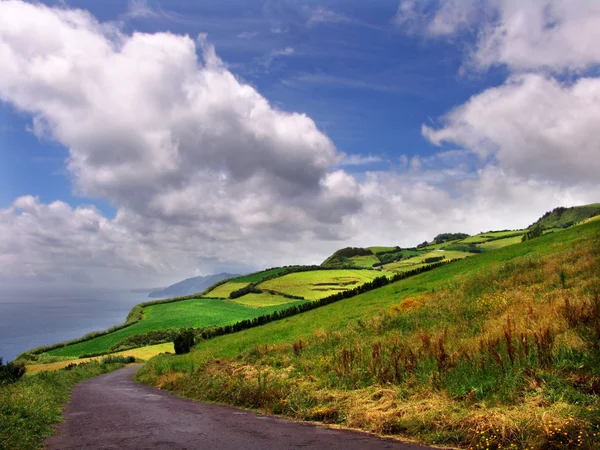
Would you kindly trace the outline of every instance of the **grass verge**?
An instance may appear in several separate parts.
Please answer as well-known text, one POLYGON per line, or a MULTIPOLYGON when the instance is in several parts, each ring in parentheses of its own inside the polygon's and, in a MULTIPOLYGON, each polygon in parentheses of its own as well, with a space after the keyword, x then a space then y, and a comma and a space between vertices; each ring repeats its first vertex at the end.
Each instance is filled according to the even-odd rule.
POLYGON ((32 376, 27 376, 16 383, 0 386, 0 449, 8 449, 15 450, 41 448, 46 437, 52 434, 52 426, 62 420, 62 405, 67 401, 74 386, 81 381, 124 367, 124 364, 102 364, 98 362, 91 362, 66 370, 40 373, 32 376))

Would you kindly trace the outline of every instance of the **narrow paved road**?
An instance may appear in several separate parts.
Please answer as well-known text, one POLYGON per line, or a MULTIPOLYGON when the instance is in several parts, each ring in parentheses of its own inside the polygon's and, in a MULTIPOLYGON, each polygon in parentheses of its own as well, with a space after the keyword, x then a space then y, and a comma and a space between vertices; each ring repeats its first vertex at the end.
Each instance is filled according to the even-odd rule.
POLYGON ((200 403, 178 397, 154 388, 135 383, 132 378, 138 367, 132 366, 81 383, 75 389, 65 411, 67 421, 60 424, 56 435, 46 440, 46 448, 51 449, 282 449, 341 449, 348 450, 383 449, 424 450, 426 447, 376 437, 357 432, 325 428, 310 424, 298 423, 275 417, 263 415, 231 407, 200 403))

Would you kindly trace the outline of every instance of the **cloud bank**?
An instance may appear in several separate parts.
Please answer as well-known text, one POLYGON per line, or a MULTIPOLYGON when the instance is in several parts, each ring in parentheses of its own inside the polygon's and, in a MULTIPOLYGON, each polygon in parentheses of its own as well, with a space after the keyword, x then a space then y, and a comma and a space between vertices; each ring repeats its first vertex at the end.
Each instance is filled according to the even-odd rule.
MULTIPOLYGON (((446 231, 480 232, 495 228, 526 226, 548 208, 598 200, 597 163, 589 161, 599 136, 594 124, 600 113, 596 78, 580 78, 568 85, 540 73, 515 75, 504 85, 481 93, 441 118, 438 126, 423 126, 423 136, 435 144, 459 146, 462 150, 452 153, 443 148, 438 155, 381 171, 350 173, 339 167, 378 161, 373 157, 346 157, 307 115, 277 109, 253 87, 233 75, 204 36, 197 39, 168 33, 124 33, 115 23, 101 23, 85 11, 4 0, 0 4, 0 99, 30 117, 37 137, 57 141, 70 151, 66 164, 75 192, 84 198, 109 200, 118 212, 110 219, 92 206, 73 207, 61 201, 43 204, 34 195, 17 198, 8 208, 0 209, 0 276, 3 281, 28 279, 41 281, 150 284, 223 269, 240 270, 292 263, 316 263, 341 246, 387 244, 410 246, 446 231), (475 166, 460 163, 461 154, 475 160, 475 166)), ((434 33, 444 36, 467 25, 471 16, 447 8, 434 33)), ((590 49, 586 63, 565 60, 556 70, 583 68, 595 61, 590 49)), ((519 66, 500 55, 493 62, 519 66)), ((568 28, 574 19, 570 15, 561 26, 568 28)))

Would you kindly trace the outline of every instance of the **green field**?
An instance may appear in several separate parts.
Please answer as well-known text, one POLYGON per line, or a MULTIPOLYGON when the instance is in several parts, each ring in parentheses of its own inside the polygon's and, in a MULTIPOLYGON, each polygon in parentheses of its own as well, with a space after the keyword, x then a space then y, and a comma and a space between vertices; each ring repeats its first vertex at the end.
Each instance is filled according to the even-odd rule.
MULTIPOLYGON (((600 279, 600 221, 592 221, 587 224, 467 258, 372 291, 272 323, 206 341, 189 355, 154 357, 138 374, 138 379, 198 400, 227 403, 290 416, 296 419, 320 421, 445 446, 480 449, 488 448, 591 449, 600 448, 600 399, 595 388, 600 381, 600 351, 597 344, 600 319, 597 314, 600 279)), ((313 272, 304 283, 320 282, 313 272)))
POLYGON ((478 247, 489 249, 497 249, 506 246, 516 244, 521 242, 523 236, 516 236, 512 237, 508 237, 508 238, 492 240, 478 245, 478 247))
POLYGON ((338 292, 351 289, 382 275, 379 271, 365 270, 338 269, 340 270, 320 270, 294 273, 266 281, 257 285, 261 289, 266 289, 290 295, 300 296, 307 300, 316 300, 338 292))
POLYGON ((263 280, 268 277, 277 276, 290 270, 292 268, 281 267, 277 268, 274 268, 259 272, 254 273, 247 275, 235 278, 229 281, 244 283, 259 282, 263 280))
POLYGON ((393 272, 411 270, 411 269, 421 267, 426 264, 424 259, 435 257, 439 257, 444 256, 446 261, 464 258, 475 255, 472 253, 449 250, 440 251, 435 250, 428 252, 424 252, 416 256, 391 263, 383 266, 384 270, 393 272))
MULTIPOLYGON (((170 342, 148 346, 107 354, 113 356, 132 356, 138 360, 147 360, 162 353, 174 353, 174 344, 170 342)), ((69 359, 52 363, 36 364, 31 364, 27 365, 27 370, 26 377, 43 371, 53 371, 61 369, 71 364, 80 364, 92 361, 101 361, 105 356, 104 354, 103 356, 84 358, 69 359)))
POLYGON ((227 299, 232 292, 247 286, 251 282, 243 282, 229 281, 225 283, 217 286, 213 289, 204 295, 204 297, 211 298, 216 298, 227 299))
POLYGON ((348 258, 348 260, 353 266, 360 267, 371 268, 375 263, 379 262, 379 259, 374 255, 370 256, 355 256, 348 258))
POLYGON ((275 295, 268 293, 250 293, 231 301, 239 304, 255 308, 271 306, 287 305, 298 302, 298 300, 287 298, 279 295, 275 295))
POLYGON ((383 252, 388 252, 393 251, 397 248, 389 246, 374 246, 372 247, 368 247, 368 249, 369 249, 375 254, 383 252))
POLYGON ((46 353, 55 356, 70 356, 77 357, 83 354, 106 352, 112 346, 131 336, 154 330, 173 329, 192 327, 197 328, 224 325, 266 314, 285 307, 284 303, 280 305, 260 307, 252 307, 226 300, 208 299, 193 299, 170 303, 152 305, 144 308, 144 318, 130 326, 100 337, 52 350, 46 353))

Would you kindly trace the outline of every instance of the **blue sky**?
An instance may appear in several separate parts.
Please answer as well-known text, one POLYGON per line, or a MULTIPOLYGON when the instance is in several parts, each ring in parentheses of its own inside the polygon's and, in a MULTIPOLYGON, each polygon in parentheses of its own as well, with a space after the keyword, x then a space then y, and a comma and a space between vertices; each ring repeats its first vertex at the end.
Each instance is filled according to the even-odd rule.
POLYGON ((137 276, 142 284, 222 270, 248 270, 285 263, 317 263, 333 250, 346 245, 413 245, 442 232, 524 227, 551 207, 597 201, 594 124, 599 102, 595 92, 600 54, 595 48, 600 9, 594 1, 545 0, 521 5, 511 1, 400 0, 373 2, 343 1, 51 1, 36 3, 0 1, 6 23, 0 35, 0 69, 10 74, 0 86, 0 262, 8 281, 75 282, 79 280, 118 284, 137 276))
MULTIPOLYGON (((195 37, 205 32, 232 72, 252 85, 273 104, 284 110, 307 113, 335 143, 338 149, 350 155, 375 156, 382 160, 369 164, 369 168, 394 168, 401 165, 400 156, 431 156, 437 149, 422 137, 420 127, 489 86, 499 84, 503 78, 490 73, 467 77, 458 75, 464 56, 464 49, 451 42, 428 40, 420 36, 406 36, 393 22, 398 6, 396 1, 382 1, 370 6, 360 2, 250 2, 242 1, 196 2, 182 1, 135 3, 116 1, 98 2, 68 1, 69 7, 86 9, 103 22, 124 20, 123 31, 130 33, 137 31, 152 33, 163 31, 195 37), (341 22, 309 22, 320 7, 339 15, 341 22), (126 17, 135 7, 148 11, 139 17, 126 17), (291 55, 272 55, 287 48, 294 50, 291 55)), ((0 146, 4 184, 0 200, 0 207, 8 207, 17 196, 34 194, 47 203, 59 199, 74 205, 91 202, 108 215, 114 215, 114 207, 102 199, 82 197, 73 192, 71 180, 63 165, 69 151, 54 141, 37 139, 30 131, 31 116, 17 112, 11 105, 1 104, 0 109, 0 125, 3 137, 0 146)), ((351 168, 354 173, 363 172, 365 166, 351 168)), ((62 5, 64 2, 44 2, 50 5, 62 5)))

